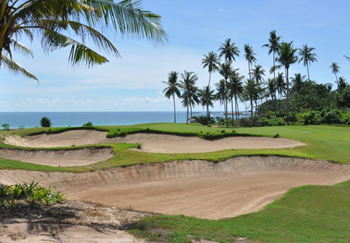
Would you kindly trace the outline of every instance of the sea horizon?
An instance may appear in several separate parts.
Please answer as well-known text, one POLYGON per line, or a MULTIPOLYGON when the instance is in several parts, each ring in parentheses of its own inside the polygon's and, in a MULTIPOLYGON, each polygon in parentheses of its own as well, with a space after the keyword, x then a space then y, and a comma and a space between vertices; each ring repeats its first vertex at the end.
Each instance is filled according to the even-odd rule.
MULTIPOLYGON (((102 111, 104 112, 96 111, 87 112, 85 111, 68 111, 60 112, 56 111, 38 112, 22 112, 12 111, 10 112, 0 112, 0 125, 7 123, 10 125, 10 129, 27 128, 40 127, 40 119, 45 116, 50 119, 52 123, 52 127, 67 127, 72 126, 77 127, 89 122, 96 126, 103 125, 130 125, 144 123, 161 123, 163 122, 174 123, 174 111, 102 111)), ((176 123, 186 123, 187 111, 176 111, 176 123)), ((216 117, 219 116, 224 116, 224 111, 211 111, 212 116, 216 117)), ((207 111, 192 111, 193 116, 205 115, 207 111)), ((239 116, 242 117, 248 116, 245 114, 239 116)))

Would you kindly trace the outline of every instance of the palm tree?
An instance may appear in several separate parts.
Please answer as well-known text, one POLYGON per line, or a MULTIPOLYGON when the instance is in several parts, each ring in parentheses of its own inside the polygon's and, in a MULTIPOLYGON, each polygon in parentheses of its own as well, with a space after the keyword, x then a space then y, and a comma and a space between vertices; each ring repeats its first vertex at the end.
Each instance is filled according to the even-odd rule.
MULTIPOLYGON (((199 90, 199 95, 198 95, 200 99, 200 104, 204 107, 206 107, 207 113, 208 114, 210 114, 209 110, 209 106, 214 107, 214 103, 213 102, 215 99, 214 90, 211 90, 209 86, 208 84, 208 86, 204 86, 203 89, 199 90)), ((209 124, 208 121, 207 119, 207 124, 209 124)))
POLYGON ((279 99, 281 99, 282 95, 285 94, 286 94, 287 86, 286 82, 285 81, 283 76, 283 72, 279 73, 278 73, 276 81, 276 89, 279 94, 279 99))
POLYGON ((298 74, 295 74, 295 76, 290 78, 291 82, 292 80, 292 86, 293 84, 292 88, 298 95, 303 86, 305 82, 306 77, 304 74, 303 77, 300 73, 296 73, 298 74))
POLYGON ((257 55, 249 44, 245 44, 244 46, 244 50, 245 52, 244 56, 248 62, 248 72, 250 79, 251 77, 251 73, 250 66, 254 63, 255 63, 257 59, 256 59, 255 55, 257 55))
MULTIPOLYGON (((235 103, 235 107, 236 119, 238 119, 239 106, 238 105, 238 97, 243 93, 244 89, 242 79, 243 81, 244 76, 240 76, 240 74, 236 71, 234 71, 232 75, 230 77, 230 96, 232 101, 234 97, 235 103)), ((232 117, 232 122, 233 120, 233 116, 232 117)), ((233 114, 233 110, 232 113, 233 114)))
POLYGON ((337 84, 339 83, 337 76, 337 72, 338 73, 340 68, 336 62, 332 62, 331 66, 329 67, 332 69, 332 73, 336 74, 335 75, 337 84))
POLYGON ((18 51, 33 57, 33 53, 30 49, 18 42, 19 39, 26 37, 32 41, 35 33, 41 37, 41 44, 45 52, 48 52, 65 47, 71 47, 69 62, 74 65, 84 63, 89 67, 98 64, 103 64, 109 60, 83 43, 85 39, 90 41, 103 50, 119 56, 117 48, 100 32, 94 28, 107 29, 113 29, 123 35, 138 37, 144 37, 153 41, 161 44, 169 38, 162 28, 160 20, 161 16, 148 11, 143 11, 139 1, 133 0, 126 0, 116 3, 112 1, 98 0, 59 0, 41 1, 29 0, 25 1, 1 0, 0 5, 0 65, 4 65, 9 69, 16 73, 22 74, 29 78, 38 79, 26 69, 12 59, 12 51, 18 51), (74 32, 74 36, 81 38, 82 42, 76 40, 65 35, 70 32, 74 32))
POLYGON ((303 61, 303 65, 307 67, 308 76, 308 80, 310 83, 309 65, 311 65, 311 63, 317 61, 316 56, 317 58, 317 54, 311 52, 315 50, 315 48, 313 47, 308 47, 307 44, 302 46, 304 47, 301 49, 299 49, 299 54, 300 56, 299 63, 303 61))
POLYGON ((271 97, 272 100, 275 100, 274 104, 275 114, 276 117, 276 101, 277 103, 276 98, 276 83, 274 79, 270 79, 270 77, 267 81, 266 86, 266 92, 265 96, 268 98, 269 97, 271 97))
POLYGON ((195 91, 196 87, 195 85, 198 78, 196 74, 193 73, 195 72, 190 72, 184 71, 183 75, 182 73, 181 76, 182 80, 180 80, 180 87, 184 92, 182 95, 183 100, 182 102, 185 107, 187 107, 187 117, 186 124, 188 124, 189 114, 189 106, 191 106, 193 102, 192 101, 191 99, 194 91, 195 91))
POLYGON ((218 50, 219 51, 220 51, 219 57, 222 58, 220 57, 224 56, 226 61, 230 61, 231 62, 232 60, 235 61, 235 56, 239 56, 240 51, 239 50, 237 46, 235 46, 235 43, 231 43, 231 39, 229 38, 230 39, 226 39, 224 43, 223 42, 218 50))
POLYGON ((224 78, 225 80, 225 112, 226 126, 228 127, 227 107, 228 93, 228 85, 227 85, 229 77, 232 75, 233 69, 232 71, 231 61, 227 61, 226 63, 223 63, 220 65, 219 72, 224 78))
MULTIPOLYGON (((216 87, 216 92, 217 90, 216 94, 215 92, 216 100, 219 100, 220 104, 220 105, 225 105, 225 104, 226 100, 226 88, 225 90, 226 83, 225 85, 226 81, 227 80, 221 79, 218 84, 217 82, 215 85, 216 87)), ((226 110, 225 106, 224 107, 224 110, 225 108, 226 110)), ((225 109, 225 113, 226 113, 226 111, 225 109)))
MULTIPOLYGON (((220 61, 217 55, 217 54, 212 51, 207 55, 204 55, 204 57, 202 60, 203 69, 204 68, 208 67, 209 76, 209 80, 208 85, 210 90, 211 73, 216 71, 217 70, 218 70, 220 63, 220 61)), ((209 113, 207 113, 207 124, 209 121, 209 113)), ((209 97, 207 97, 208 102, 209 101, 209 97)), ((209 106, 209 104, 206 105, 209 106)))
MULTIPOLYGON (((268 52, 269 56, 272 52, 273 56, 273 66, 275 66, 275 54, 278 53, 280 43, 279 43, 281 38, 282 38, 281 36, 277 36, 275 30, 271 30, 273 31, 270 31, 270 35, 269 42, 268 44, 265 44, 261 47, 267 47, 269 48, 268 52)), ((276 80, 275 69, 274 71, 274 80, 276 80)))
POLYGON ((257 87, 257 83, 252 79, 247 79, 246 82, 246 84, 244 88, 244 100, 249 101, 250 101, 251 111, 251 117, 253 117, 253 101, 257 99, 258 94, 256 93, 258 92, 257 87))
POLYGON ((289 126, 289 68, 290 66, 298 61, 298 57, 296 55, 297 49, 294 49, 293 46, 293 41, 288 43, 284 42, 279 46, 279 56, 277 59, 277 60, 281 65, 285 67, 286 71, 287 94, 287 123, 289 126))
POLYGON ((168 85, 163 91, 163 94, 165 91, 165 95, 169 100, 172 96, 173 97, 174 105, 174 123, 176 123, 176 116, 175 99, 175 95, 179 98, 181 95, 179 88, 179 84, 177 81, 178 77, 178 73, 174 71, 173 71, 168 74, 168 81, 161 81, 164 83, 168 85))
MULTIPOLYGON (((251 70, 250 77, 256 81, 259 92, 260 93, 262 92, 262 88, 260 84, 264 81, 263 75, 264 77, 265 75, 265 71, 262 67, 261 65, 255 65, 255 68, 251 70)), ((256 108, 257 111, 257 100, 255 100, 256 108)), ((263 96, 259 96, 262 98, 263 98, 263 96)))
POLYGON ((252 79, 253 79, 257 82, 255 83, 260 83, 265 80, 264 79, 263 76, 265 76, 265 71, 262 67, 261 65, 255 65, 255 68, 251 70, 252 79))
MULTIPOLYGON (((309 64, 310 66, 312 61, 313 62, 317 61, 316 56, 317 58, 317 54, 311 52, 315 50, 315 48, 313 47, 308 47, 307 44, 302 46, 304 47, 301 49, 299 49, 299 54, 300 56, 299 63, 303 61, 303 65, 307 67, 308 76, 308 80, 310 84, 309 64)), ((312 89, 310 89, 310 108, 312 111, 312 98, 311 100, 312 94, 312 89)))

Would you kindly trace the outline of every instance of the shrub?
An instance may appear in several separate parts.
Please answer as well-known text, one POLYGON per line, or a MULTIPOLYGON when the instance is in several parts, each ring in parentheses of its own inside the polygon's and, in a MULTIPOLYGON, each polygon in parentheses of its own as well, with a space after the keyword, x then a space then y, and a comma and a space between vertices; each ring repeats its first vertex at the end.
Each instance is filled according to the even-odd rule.
POLYGON ((1 126, 5 129, 4 130, 10 131, 9 130, 9 126, 10 128, 9 124, 6 123, 1 126))
POLYGON ((45 117, 43 117, 40 122, 42 127, 51 127, 51 123, 52 124, 49 118, 45 117))
POLYGON ((221 133, 225 133, 226 131, 225 130, 221 130, 221 133))
POLYGON ((90 122, 86 122, 88 123, 83 124, 83 127, 90 127, 94 125, 90 122))
POLYGON ((137 149, 142 149, 142 144, 143 143, 139 142, 137 144, 137 149))
POLYGON ((332 110, 328 112, 327 112, 324 117, 324 122, 328 124, 340 124, 341 122, 342 116, 342 114, 343 116, 342 111, 338 110, 332 110))
POLYGON ((124 131, 120 133, 120 136, 126 136, 127 135, 127 131, 124 131))
POLYGON ((274 138, 279 138, 281 136, 277 133, 278 134, 274 135, 274 138))

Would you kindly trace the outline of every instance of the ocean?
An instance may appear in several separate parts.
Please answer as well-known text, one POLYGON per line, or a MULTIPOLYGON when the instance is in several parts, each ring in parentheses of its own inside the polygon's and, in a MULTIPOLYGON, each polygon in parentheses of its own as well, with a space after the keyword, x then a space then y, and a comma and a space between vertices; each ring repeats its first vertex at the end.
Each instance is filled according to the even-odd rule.
MULTIPOLYGON (((158 112, 0 112, 0 125, 6 123, 10 125, 10 129, 16 129, 20 127, 30 128, 33 127, 40 127, 40 119, 45 116, 49 118, 52 123, 52 127, 82 126, 85 123, 90 122, 94 125, 129 125, 143 123, 170 122, 169 123, 174 122, 174 111, 162 111, 158 112)), ((180 111, 176 113, 177 119, 177 123, 186 123, 186 111, 180 111)), ((224 112, 217 112, 211 112, 214 117, 220 116, 224 117, 224 112)), ((205 111, 196 112, 193 112, 193 116, 205 115, 205 111)))

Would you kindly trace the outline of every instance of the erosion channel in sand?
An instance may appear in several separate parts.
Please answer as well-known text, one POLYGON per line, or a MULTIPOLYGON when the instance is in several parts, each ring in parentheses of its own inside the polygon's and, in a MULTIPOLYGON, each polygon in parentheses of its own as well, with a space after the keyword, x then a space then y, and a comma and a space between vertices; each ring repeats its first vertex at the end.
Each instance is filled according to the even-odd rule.
POLYGON ((48 150, 40 149, 36 150, 32 150, 3 148, 0 149, 0 157, 3 158, 44 165, 57 166, 82 166, 106 160, 114 156, 112 148, 108 147, 86 147, 84 148, 68 149, 48 150))
POLYGON ((215 163, 204 161, 185 161, 143 164, 82 173, 45 172, 14 170, 0 170, 0 183, 9 184, 38 181, 43 185, 51 185, 60 190, 67 192, 70 199, 96 202, 121 208, 130 207, 137 210, 169 214, 181 214, 203 218, 214 219, 229 217, 260 210, 266 205, 280 197, 289 189, 308 184, 330 185, 350 179, 350 166, 333 163, 321 160, 309 160, 293 158, 271 157, 239 157, 229 159, 223 162, 215 163))
POLYGON ((107 132, 103 132, 92 130, 73 130, 55 134, 44 134, 29 136, 26 138, 16 137, 12 136, 5 139, 5 143, 19 146, 32 147, 61 147, 65 146, 93 144, 110 143, 142 143, 142 151, 146 152, 163 153, 191 153, 210 152, 229 149, 237 149, 290 148, 306 145, 305 144, 294 140, 283 138, 257 137, 230 137, 213 140, 207 140, 192 136, 194 137, 172 135, 148 133, 143 133, 131 134, 124 137, 106 138, 107 132))

